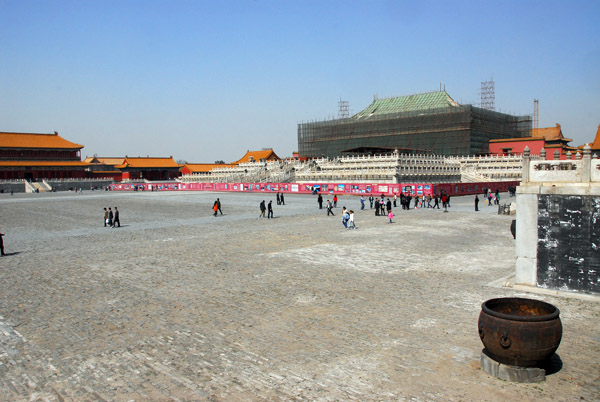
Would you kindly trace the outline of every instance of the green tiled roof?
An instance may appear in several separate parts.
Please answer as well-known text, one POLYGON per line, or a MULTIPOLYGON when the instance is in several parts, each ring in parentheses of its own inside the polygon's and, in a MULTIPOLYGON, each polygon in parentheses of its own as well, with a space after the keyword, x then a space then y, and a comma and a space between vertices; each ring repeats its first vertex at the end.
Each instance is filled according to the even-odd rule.
POLYGON ((418 111, 422 110, 442 108, 453 107, 457 107, 460 105, 452 99, 445 91, 439 91, 391 98, 375 100, 366 108, 352 117, 356 119, 367 117, 374 115, 379 115, 418 111))

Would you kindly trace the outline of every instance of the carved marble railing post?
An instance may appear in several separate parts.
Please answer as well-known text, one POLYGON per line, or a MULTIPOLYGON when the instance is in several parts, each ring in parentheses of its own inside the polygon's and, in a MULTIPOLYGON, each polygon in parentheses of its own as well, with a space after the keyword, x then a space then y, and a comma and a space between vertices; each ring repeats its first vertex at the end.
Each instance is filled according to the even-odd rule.
POLYGON ((554 153, 553 158, 554 156, 554 160, 560 160, 560 151, 558 150, 557 149, 554 153))
POLYGON ((540 154, 539 154, 541 159, 544 160, 546 159, 546 152, 545 148, 543 148, 540 150, 540 154))
POLYGON ((523 153, 523 159, 522 178, 522 182, 528 182, 529 180, 529 175, 530 155, 530 150, 528 146, 526 146, 523 153))
POLYGON ((585 144, 583 151, 582 166, 582 182, 585 183, 589 183, 591 179, 591 148, 589 144, 585 144))

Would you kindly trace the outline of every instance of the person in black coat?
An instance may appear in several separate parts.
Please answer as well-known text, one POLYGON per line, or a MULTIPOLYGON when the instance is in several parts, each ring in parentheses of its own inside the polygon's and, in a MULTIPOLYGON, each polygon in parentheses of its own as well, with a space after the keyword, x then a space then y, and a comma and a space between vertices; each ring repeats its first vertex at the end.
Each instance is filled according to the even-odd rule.
POLYGON ((3 238, 4 234, 2 233, 0 233, 0 254, 1 256, 5 256, 6 255, 4 249, 3 238))
POLYGON ((319 209, 322 209, 323 201, 322 195, 320 194, 319 193, 317 200, 317 201, 319 205, 319 209))
POLYGON ((268 204, 268 212, 267 216, 268 218, 269 219, 273 217, 273 213, 272 202, 271 199, 268 204))
POLYGON ((113 223, 112 227, 114 228, 115 226, 120 227, 120 215, 118 210, 117 207, 115 207, 113 223))
POLYGON ((266 207, 264 199, 260 204, 260 213, 259 217, 263 218, 265 217, 266 207))

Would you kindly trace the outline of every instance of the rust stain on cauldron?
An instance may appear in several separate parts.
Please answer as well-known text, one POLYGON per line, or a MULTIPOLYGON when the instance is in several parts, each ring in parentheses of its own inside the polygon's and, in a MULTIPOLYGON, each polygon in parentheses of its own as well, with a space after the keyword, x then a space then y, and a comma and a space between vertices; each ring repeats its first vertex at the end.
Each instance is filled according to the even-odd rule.
POLYGON ((524 367, 540 367, 547 363, 558 347, 562 336, 562 326, 559 316, 559 309, 552 305, 538 300, 520 298, 498 298, 483 302, 478 324, 479 335, 489 355, 498 362, 505 364, 524 367))

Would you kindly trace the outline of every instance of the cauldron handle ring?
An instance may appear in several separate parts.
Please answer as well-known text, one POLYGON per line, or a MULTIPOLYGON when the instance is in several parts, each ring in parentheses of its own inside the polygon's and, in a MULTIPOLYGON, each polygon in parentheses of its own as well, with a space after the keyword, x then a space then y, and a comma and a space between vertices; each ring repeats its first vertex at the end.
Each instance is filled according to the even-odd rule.
POLYGON ((505 349, 509 348, 511 345, 511 341, 508 337, 508 335, 506 331, 505 330, 503 334, 500 338, 500 345, 505 349))
POLYGON ((480 325, 479 328, 479 335, 481 340, 483 340, 485 335, 484 332, 484 330, 483 325, 480 325))

